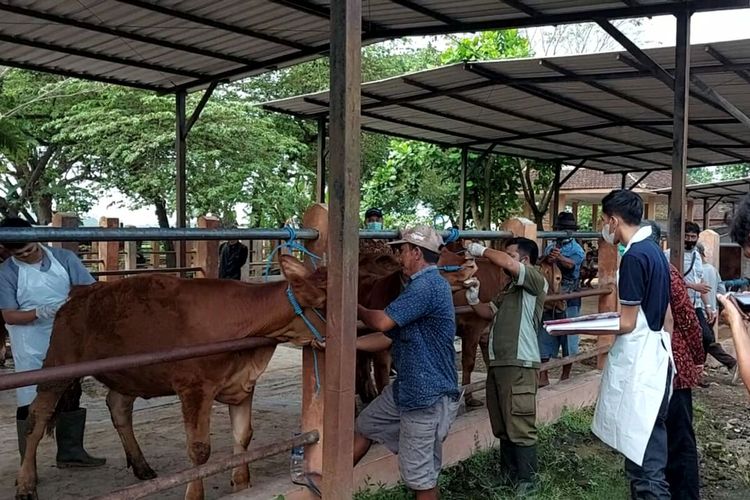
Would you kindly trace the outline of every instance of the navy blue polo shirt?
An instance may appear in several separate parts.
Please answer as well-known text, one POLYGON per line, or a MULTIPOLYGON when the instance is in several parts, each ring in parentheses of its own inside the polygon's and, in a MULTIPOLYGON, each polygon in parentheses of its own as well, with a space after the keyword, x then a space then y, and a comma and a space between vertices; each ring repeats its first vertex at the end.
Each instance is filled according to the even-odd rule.
POLYGON ((410 281, 397 299, 387 306, 385 313, 398 325, 386 334, 393 340, 391 351, 397 377, 393 385, 394 398, 399 409, 407 411, 431 406, 444 396, 457 397, 459 393, 454 348, 455 316, 450 285, 440 275, 436 266, 430 266, 411 276, 410 281))
POLYGON ((649 238, 632 244, 629 249, 623 256, 620 264, 618 289, 621 304, 630 306, 639 305, 644 313, 650 329, 657 332, 662 329, 670 297, 670 276, 669 265, 659 246, 649 238))

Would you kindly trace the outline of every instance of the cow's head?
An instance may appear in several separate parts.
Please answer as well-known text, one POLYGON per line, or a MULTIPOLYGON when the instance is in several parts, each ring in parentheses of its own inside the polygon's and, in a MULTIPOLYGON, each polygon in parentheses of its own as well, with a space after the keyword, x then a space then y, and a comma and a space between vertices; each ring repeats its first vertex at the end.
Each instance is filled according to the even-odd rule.
POLYGON ((293 292, 296 299, 303 308, 324 308, 326 297, 327 273, 324 267, 313 272, 305 267, 304 264, 294 257, 289 255, 281 255, 280 260, 281 270, 293 292))
MULTIPOLYGON (((548 290, 547 295, 560 294, 561 292, 562 274, 560 268, 553 262, 543 258, 539 263, 540 269, 548 284, 548 290)), ((560 311, 565 310, 565 300, 560 300, 562 301, 547 302, 545 306, 549 309, 553 308, 560 311)))
POLYGON ((438 266, 444 279, 450 284, 452 291, 457 291, 464 288, 464 282, 474 276, 477 270, 477 266, 473 258, 467 258, 467 255, 463 248, 457 251, 452 247, 445 246, 442 250, 439 257, 438 266))

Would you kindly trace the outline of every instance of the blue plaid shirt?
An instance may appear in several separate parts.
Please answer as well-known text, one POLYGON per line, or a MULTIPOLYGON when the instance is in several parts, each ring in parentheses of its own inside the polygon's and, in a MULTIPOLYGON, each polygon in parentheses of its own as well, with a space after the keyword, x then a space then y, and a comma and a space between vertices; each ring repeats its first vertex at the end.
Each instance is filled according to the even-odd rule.
POLYGON ((429 407, 446 395, 457 398, 459 394, 454 348, 455 316, 450 286, 440 275, 436 266, 430 266, 413 275, 403 292, 384 311, 398 326, 386 334, 393 340, 391 351, 397 375, 393 388, 395 401, 399 408, 405 411, 429 407))

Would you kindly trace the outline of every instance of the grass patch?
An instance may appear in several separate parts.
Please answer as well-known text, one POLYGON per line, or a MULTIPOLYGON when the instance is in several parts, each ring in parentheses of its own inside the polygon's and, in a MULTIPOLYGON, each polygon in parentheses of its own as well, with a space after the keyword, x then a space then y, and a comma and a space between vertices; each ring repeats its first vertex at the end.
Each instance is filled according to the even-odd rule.
MULTIPOLYGON (((628 487, 623 468, 623 459, 598 441, 590 432, 593 409, 583 409, 564 413, 555 424, 542 426, 539 431, 539 453, 540 467, 538 500, 624 500, 628 498, 628 487)), ((468 459, 444 471, 440 477, 441 498, 449 500, 490 499, 496 500, 514 498, 512 490, 501 485, 499 449, 494 448, 476 454, 468 459)), ((368 491, 361 491, 354 497, 358 500, 411 500, 414 496, 401 486, 388 489, 376 486, 368 491)))

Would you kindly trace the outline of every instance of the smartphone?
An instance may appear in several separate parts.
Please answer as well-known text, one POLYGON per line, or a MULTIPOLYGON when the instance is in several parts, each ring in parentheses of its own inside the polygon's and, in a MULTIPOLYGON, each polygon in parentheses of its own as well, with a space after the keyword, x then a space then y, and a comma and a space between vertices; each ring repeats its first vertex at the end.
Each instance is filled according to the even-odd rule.
POLYGON ((734 298, 737 304, 740 308, 743 313, 750 313, 750 294, 733 294, 734 298))

